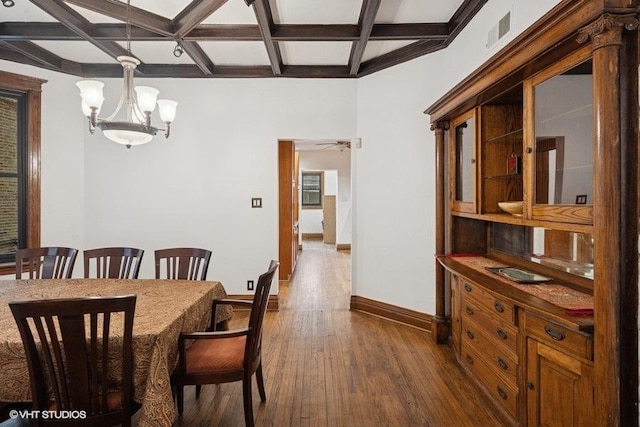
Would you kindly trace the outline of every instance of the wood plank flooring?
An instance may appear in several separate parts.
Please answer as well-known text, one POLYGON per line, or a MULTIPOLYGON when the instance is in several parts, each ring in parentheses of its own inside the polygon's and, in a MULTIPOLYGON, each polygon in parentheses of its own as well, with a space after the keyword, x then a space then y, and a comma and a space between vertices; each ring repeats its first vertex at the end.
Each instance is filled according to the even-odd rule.
MULTIPOLYGON (((362 313, 349 311, 350 283, 350 255, 319 243, 305 244, 291 283, 280 282, 280 311, 267 313, 263 342, 263 361, 267 401, 261 404, 254 381, 253 387, 256 426, 367 426, 501 426, 501 421, 455 361, 452 351, 446 346, 436 346, 427 332, 362 313)), ((175 427, 207 426, 244 427, 241 382, 228 384, 204 386, 198 400, 194 396, 194 387, 185 387, 185 413, 174 423, 175 427)), ((237 324, 247 316, 237 312, 230 326, 237 324)))

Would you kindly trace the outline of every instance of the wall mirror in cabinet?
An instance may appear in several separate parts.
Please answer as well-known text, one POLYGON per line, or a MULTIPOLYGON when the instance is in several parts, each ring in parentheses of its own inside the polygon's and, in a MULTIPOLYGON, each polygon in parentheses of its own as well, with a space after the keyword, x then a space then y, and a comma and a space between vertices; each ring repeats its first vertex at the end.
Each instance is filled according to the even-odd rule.
POLYGON ((584 49, 579 51, 550 68, 542 71, 525 82, 525 97, 528 102, 526 113, 529 125, 527 147, 527 159, 526 168, 529 175, 527 193, 530 201, 529 212, 532 219, 557 221, 570 223, 589 224, 593 223, 593 80, 592 63, 589 50, 584 49))
POLYGON ((451 150, 450 165, 451 174, 450 189, 450 194, 451 206, 454 211, 476 213, 476 187, 475 183, 476 171, 476 135, 477 131, 475 110, 471 110, 452 121, 451 125, 451 129, 453 140, 453 150, 451 150))
MULTIPOLYGON (((591 293, 593 288, 594 268, 594 241, 593 234, 587 231, 550 229, 542 227, 532 227, 499 223, 490 224, 488 253, 492 256, 507 263, 517 263, 528 262, 537 264, 544 269, 543 274, 554 276, 560 275, 565 281, 572 282, 584 292, 591 293)), ((521 264, 525 268, 532 268, 530 264, 521 264)))

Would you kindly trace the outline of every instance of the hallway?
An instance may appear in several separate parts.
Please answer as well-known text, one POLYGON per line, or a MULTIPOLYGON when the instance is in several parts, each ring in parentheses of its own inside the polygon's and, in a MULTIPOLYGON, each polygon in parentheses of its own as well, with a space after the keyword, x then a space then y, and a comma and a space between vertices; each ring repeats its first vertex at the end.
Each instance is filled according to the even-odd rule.
MULTIPOLYGON (((265 324, 263 352, 267 401, 261 404, 253 382, 254 412, 257 426, 367 426, 498 426, 502 424, 455 362, 453 354, 448 347, 437 347, 427 332, 365 314, 349 311, 350 275, 350 252, 336 252, 334 248, 320 243, 303 246, 292 282, 280 282, 280 308, 278 312, 268 312, 265 324)), ((195 401, 193 386, 185 389, 185 414, 173 425, 178 426, 243 426, 241 383, 233 383, 216 386, 205 386, 199 399, 195 401)), ((231 328, 246 314, 236 313, 231 328)))

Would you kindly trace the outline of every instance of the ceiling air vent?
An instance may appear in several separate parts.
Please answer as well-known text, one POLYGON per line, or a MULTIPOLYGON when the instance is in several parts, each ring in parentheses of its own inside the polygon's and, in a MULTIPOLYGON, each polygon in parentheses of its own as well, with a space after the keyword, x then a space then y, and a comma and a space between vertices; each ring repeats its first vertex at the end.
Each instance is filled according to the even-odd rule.
POLYGON ((510 12, 507 12, 499 21, 493 28, 491 28, 488 34, 488 39, 486 47, 490 48, 507 34, 510 30, 510 12))

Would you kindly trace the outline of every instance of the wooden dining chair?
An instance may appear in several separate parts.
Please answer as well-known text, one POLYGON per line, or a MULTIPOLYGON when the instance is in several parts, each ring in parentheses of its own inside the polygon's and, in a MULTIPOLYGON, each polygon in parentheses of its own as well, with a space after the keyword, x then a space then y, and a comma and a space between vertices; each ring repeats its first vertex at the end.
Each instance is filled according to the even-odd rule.
POLYGON ((224 304, 251 306, 251 311, 247 328, 234 330, 186 333, 181 333, 178 341, 179 355, 178 366, 174 375, 174 383, 177 388, 177 398, 178 412, 182 414, 184 407, 184 385, 193 385, 216 384, 239 381, 243 382, 244 413, 246 426, 254 426, 251 385, 251 378, 255 373, 259 393, 262 401, 266 400, 261 359, 262 327, 268 303, 270 287, 279 263, 275 260, 266 272, 259 276, 253 301, 225 299, 214 301, 211 318, 215 320, 215 307, 224 304))
POLYGON ((128 279, 137 279, 138 277, 142 258, 144 254, 144 250, 136 248, 124 247, 109 247, 87 250, 84 251, 84 278, 105 278, 128 279))
POLYGON ((28 279, 66 279, 71 278, 77 254, 77 249, 64 247, 41 247, 39 248, 29 248, 17 250, 15 258, 16 262, 16 279, 22 279, 22 274, 28 273, 28 279))
POLYGON ((31 382, 32 411, 81 411, 82 417, 77 417, 66 424, 54 419, 39 417, 32 426, 66 425, 83 426, 131 426, 133 388, 132 381, 133 364, 132 337, 136 295, 22 301, 8 303, 16 321, 24 347, 31 382))
POLYGON ((210 250, 195 248, 170 248, 155 251, 155 279, 189 280, 206 280, 207 273, 210 260, 212 254, 210 250))

